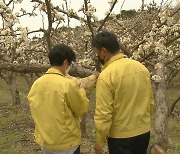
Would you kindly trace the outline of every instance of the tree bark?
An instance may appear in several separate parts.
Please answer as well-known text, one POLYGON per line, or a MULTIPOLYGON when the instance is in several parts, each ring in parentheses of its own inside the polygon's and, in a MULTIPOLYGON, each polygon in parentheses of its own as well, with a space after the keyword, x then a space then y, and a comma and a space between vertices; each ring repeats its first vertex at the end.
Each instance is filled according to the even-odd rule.
POLYGON ((155 119, 154 123, 155 137, 155 145, 159 145, 161 147, 166 151, 167 151, 167 146, 168 136, 167 132, 168 118, 168 108, 165 97, 165 87, 166 89, 165 80, 165 76, 164 72, 165 72, 164 68, 164 64, 162 63, 158 63, 158 67, 159 66, 156 70, 156 75, 160 76, 161 79, 160 82, 156 83, 155 86, 156 90, 155 95, 155 119))
POLYGON ((20 99, 19 92, 16 86, 16 81, 15 83, 16 79, 14 73, 10 73, 10 75, 5 80, 10 90, 12 99, 12 105, 20 105, 20 99))
MULTIPOLYGON (((36 73, 34 74, 46 72, 50 67, 50 65, 31 65, 23 64, 25 65, 19 64, 8 63, 4 63, 0 65, 0 71, 3 70, 10 71, 18 73, 36 73)), ((79 65, 74 63, 72 67, 69 72, 69 74, 72 76, 79 77, 83 78, 81 77, 86 77, 90 75, 91 75, 92 71, 91 69, 87 69, 79 65)))
POLYGON ((82 135, 84 138, 86 135, 86 115, 82 117, 81 125, 82 135))
POLYGON ((26 74, 21 73, 21 76, 24 77, 27 83, 29 89, 30 89, 34 81, 33 74, 34 73, 26 74))

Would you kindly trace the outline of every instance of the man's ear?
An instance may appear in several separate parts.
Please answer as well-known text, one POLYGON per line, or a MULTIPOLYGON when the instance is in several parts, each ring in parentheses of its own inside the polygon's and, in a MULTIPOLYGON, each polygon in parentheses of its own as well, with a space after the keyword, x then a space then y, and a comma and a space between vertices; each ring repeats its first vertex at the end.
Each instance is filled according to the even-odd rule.
POLYGON ((105 55, 109 52, 108 51, 106 48, 102 48, 103 55, 105 55))
POLYGON ((68 68, 69 64, 68 60, 66 58, 63 63, 63 66, 67 68, 68 68))

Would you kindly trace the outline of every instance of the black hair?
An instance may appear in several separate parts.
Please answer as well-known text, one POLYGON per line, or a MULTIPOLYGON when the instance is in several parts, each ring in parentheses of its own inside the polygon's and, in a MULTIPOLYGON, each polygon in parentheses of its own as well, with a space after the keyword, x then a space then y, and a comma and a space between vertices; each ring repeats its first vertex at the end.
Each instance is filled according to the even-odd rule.
POLYGON ((58 44, 53 47, 50 51, 48 55, 48 56, 51 66, 58 66, 62 65, 65 59, 67 59, 70 64, 71 64, 72 61, 75 61, 76 57, 75 54, 71 48, 71 47, 68 46, 62 43, 60 44, 58 44))
POLYGON ((117 39, 117 37, 113 32, 107 31, 103 30, 105 31, 102 31, 96 34, 92 40, 92 46, 98 49, 105 48, 111 53, 115 53, 119 51, 120 47, 120 45, 117 39))

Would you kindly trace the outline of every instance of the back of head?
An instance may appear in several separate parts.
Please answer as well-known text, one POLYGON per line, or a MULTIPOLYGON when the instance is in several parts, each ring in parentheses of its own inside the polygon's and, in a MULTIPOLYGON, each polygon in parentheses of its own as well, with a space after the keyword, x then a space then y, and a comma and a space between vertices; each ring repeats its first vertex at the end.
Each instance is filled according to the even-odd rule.
POLYGON ((117 39, 117 37, 113 32, 107 31, 102 31, 100 32, 94 36, 94 38, 92 40, 92 46, 98 49, 105 48, 111 53, 113 54, 119 51, 120 47, 119 43, 117 39))
POLYGON ((58 44, 54 46, 51 50, 48 55, 51 66, 58 66, 62 65, 65 59, 67 59, 70 64, 73 61, 75 61, 76 57, 74 52, 73 51, 70 47, 66 45, 61 43, 62 44, 58 44))

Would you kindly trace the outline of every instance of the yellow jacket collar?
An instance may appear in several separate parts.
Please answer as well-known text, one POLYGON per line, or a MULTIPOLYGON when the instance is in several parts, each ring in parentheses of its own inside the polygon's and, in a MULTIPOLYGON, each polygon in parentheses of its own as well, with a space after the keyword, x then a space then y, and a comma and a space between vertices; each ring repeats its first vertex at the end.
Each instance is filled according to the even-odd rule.
POLYGON ((127 56, 121 53, 120 53, 114 56, 108 61, 106 62, 102 69, 103 70, 110 64, 115 61, 119 59, 124 58, 127 56))
POLYGON ((59 69, 53 68, 52 67, 48 69, 46 73, 47 74, 52 74, 50 73, 54 74, 58 74, 64 76, 64 75, 61 71, 57 70, 59 69))

